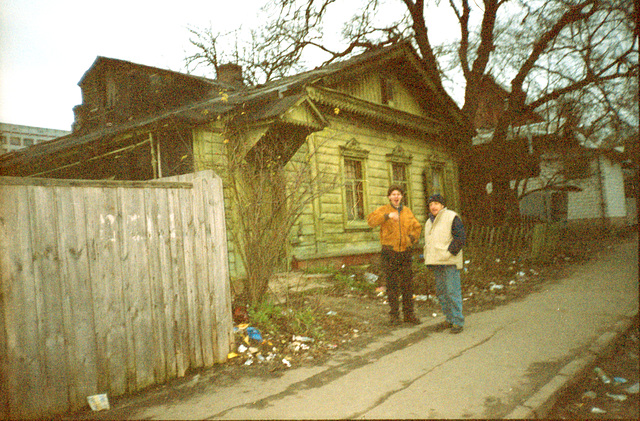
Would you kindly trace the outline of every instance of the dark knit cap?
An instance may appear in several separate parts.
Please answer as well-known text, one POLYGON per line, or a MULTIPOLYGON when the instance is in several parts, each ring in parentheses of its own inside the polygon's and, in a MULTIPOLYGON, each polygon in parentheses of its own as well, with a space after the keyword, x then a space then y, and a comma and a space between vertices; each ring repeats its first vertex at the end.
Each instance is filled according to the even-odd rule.
POLYGON ((439 194, 435 194, 431 196, 430 196, 427 203, 428 207, 431 202, 437 202, 443 205, 444 206, 446 206, 446 203, 443 196, 439 194))

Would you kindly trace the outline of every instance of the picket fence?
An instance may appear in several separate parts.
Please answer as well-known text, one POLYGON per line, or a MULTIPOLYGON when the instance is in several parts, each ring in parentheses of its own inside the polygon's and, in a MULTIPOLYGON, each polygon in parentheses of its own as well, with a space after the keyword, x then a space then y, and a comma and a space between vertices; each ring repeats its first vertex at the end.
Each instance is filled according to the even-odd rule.
POLYGON ((558 245, 562 228, 559 224, 535 223, 524 223, 515 225, 491 226, 472 225, 465 228, 467 243, 465 247, 465 255, 479 257, 490 260, 500 257, 539 262, 551 258, 558 245))
POLYGON ((0 418, 46 418, 87 406, 87 396, 105 393, 113 398, 182 376, 190 369, 208 367, 225 360, 232 346, 233 334, 222 185, 220 178, 209 171, 174 178, 146 182, 27 179, 0 176, 0 418))

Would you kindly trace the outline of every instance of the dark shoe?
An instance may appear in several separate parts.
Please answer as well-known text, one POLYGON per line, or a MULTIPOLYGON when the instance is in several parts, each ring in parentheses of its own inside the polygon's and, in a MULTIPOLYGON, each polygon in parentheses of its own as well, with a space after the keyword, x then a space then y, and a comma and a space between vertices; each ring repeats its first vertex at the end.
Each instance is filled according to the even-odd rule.
POLYGON ((452 325, 450 322, 446 321, 440 323, 435 326, 435 331, 437 332, 441 332, 446 330, 452 327, 452 325))
POLYGON ((452 325, 450 332, 452 334, 457 334, 462 332, 463 330, 463 326, 457 325, 452 325))
POLYGON ((390 318, 389 325, 393 326, 397 326, 401 324, 400 321, 399 317, 396 315, 391 315, 390 318))
POLYGON ((407 323, 415 325, 417 325, 421 324, 421 321, 416 316, 412 314, 404 317, 404 322, 407 323))

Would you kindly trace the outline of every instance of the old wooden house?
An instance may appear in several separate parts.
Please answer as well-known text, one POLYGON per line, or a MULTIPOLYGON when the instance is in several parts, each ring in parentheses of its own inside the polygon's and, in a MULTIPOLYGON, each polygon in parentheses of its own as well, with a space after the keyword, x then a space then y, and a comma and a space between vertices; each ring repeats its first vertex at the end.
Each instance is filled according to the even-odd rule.
MULTIPOLYGON (((469 144, 474 131, 438 83, 430 78, 410 44, 406 42, 389 47, 373 50, 347 60, 257 86, 245 86, 242 82, 242 69, 232 64, 220 67, 217 80, 198 77, 99 56, 79 82, 82 92, 82 104, 75 108, 75 121, 72 134, 41 145, 0 157, 0 176, 36 177, 77 179, 150 180, 210 169, 220 173, 231 134, 244 143, 247 156, 260 148, 278 150, 284 162, 308 159, 312 171, 325 172, 339 176, 335 187, 309 204, 296 224, 289 239, 287 262, 295 267, 358 261, 380 250, 378 232, 366 224, 366 214, 387 202, 386 191, 391 183, 403 184, 407 191, 407 202, 421 222, 425 221, 427 209, 424 198, 433 193, 445 193, 450 208, 462 211, 458 184, 459 162, 457 152, 461 146, 469 144)), ((229 241, 229 265, 232 276, 241 276, 243 270, 229 241)), ((228 238, 233 239, 235 209, 226 204, 228 238)))

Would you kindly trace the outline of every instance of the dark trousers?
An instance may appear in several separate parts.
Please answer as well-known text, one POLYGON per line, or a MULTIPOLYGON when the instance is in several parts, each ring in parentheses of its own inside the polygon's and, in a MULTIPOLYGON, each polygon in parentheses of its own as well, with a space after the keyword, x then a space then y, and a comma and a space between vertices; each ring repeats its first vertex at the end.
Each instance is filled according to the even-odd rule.
POLYGON ((390 316, 399 316, 399 304, 398 300, 400 292, 402 295, 402 310, 404 317, 413 315, 413 286, 412 257, 410 249, 404 252, 396 252, 389 248, 383 247, 381 254, 382 268, 386 277, 386 284, 388 300, 390 307, 390 316))

